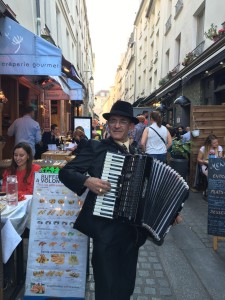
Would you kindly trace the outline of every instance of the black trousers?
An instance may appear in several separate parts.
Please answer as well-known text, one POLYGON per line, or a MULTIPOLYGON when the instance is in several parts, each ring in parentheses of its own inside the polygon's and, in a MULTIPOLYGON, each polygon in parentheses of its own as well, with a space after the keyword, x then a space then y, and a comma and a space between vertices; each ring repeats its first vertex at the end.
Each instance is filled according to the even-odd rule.
MULTIPOLYGON (((135 229, 135 233, 130 231, 126 236, 124 235, 114 241, 114 243, 110 243, 106 244, 101 241, 97 241, 93 239, 93 245, 92 262, 95 284, 95 300, 129 300, 131 295, 132 295, 135 287, 136 271, 138 257, 138 253, 140 245, 137 238, 133 235, 137 233, 135 229)), ((140 243, 143 244, 143 241, 140 243)))

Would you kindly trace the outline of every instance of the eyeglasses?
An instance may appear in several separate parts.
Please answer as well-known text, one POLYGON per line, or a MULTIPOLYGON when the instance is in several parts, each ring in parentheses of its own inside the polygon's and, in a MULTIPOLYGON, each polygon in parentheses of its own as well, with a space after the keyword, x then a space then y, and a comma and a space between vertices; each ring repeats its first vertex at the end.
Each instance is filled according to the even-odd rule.
POLYGON ((126 120, 120 120, 112 119, 108 121, 109 125, 116 125, 117 123, 122 126, 125 126, 129 124, 130 122, 126 120))

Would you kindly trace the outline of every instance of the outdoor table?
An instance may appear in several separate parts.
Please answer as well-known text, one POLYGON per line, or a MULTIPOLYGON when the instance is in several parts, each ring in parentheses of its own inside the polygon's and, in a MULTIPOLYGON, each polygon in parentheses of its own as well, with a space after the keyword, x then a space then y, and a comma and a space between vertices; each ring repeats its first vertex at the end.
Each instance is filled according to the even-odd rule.
MULTIPOLYGON (((4 225, 1 231, 2 253, 3 258, 3 262, 6 263, 13 252, 22 239, 21 236, 24 231, 29 225, 30 210, 32 195, 27 195, 25 200, 19 201, 17 206, 7 206, 1 213, 1 221, 4 225)), ((0 201, 3 197, 0 197, 0 201)))
MULTIPOLYGON (((15 268, 16 275, 15 286, 13 289, 12 294, 17 293, 17 289, 20 289, 20 285, 23 284, 24 280, 25 270, 24 272, 23 249, 23 241, 21 236, 26 228, 29 228, 30 218, 31 205, 32 195, 25 195, 26 199, 22 201, 19 201, 17 206, 7 206, 1 213, 1 239, 2 255, 1 268, 3 267, 3 263, 6 263, 14 252, 16 253, 15 268)), ((0 197, 0 200, 5 200, 4 197, 0 197)))
POLYGON ((62 151, 64 150, 51 150, 47 151, 43 153, 42 153, 41 157, 42 159, 59 160, 65 160, 67 157, 72 155, 72 151, 70 150, 62 151))

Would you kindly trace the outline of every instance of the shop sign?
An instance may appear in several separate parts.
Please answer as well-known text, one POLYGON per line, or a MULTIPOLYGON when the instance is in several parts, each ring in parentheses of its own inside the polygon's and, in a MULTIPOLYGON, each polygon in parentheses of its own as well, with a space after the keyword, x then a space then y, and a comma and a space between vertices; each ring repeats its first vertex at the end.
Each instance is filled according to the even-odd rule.
POLYGON ((0 20, 0 74, 13 75, 61 75, 62 61, 62 53, 60 49, 38 36, 34 34, 13 20, 7 17, 1 17, 0 20))
POLYGON ((45 90, 45 100, 70 100, 69 95, 68 95, 62 90, 45 90))

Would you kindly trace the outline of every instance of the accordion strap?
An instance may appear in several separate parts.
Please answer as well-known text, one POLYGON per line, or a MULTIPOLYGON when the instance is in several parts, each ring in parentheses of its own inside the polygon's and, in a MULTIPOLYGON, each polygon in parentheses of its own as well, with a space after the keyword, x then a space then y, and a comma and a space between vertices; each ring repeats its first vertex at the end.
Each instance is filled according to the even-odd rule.
POLYGON ((150 126, 149 127, 149 128, 156 132, 157 136, 158 135, 165 145, 166 145, 166 142, 165 141, 161 136, 155 129, 150 126))

